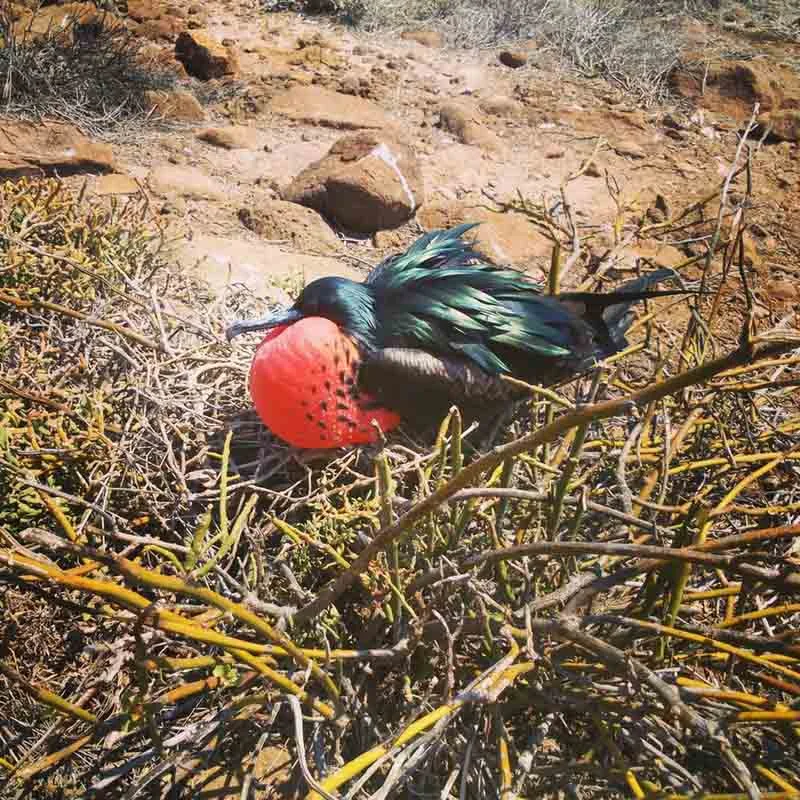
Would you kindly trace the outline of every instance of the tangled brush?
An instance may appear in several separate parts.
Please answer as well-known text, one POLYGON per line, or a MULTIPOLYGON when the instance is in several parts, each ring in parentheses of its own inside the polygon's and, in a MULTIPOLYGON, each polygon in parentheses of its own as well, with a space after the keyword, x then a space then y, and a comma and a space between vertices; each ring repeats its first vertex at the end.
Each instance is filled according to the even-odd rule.
MULTIPOLYGON (((716 192, 662 223, 651 224, 621 205, 618 243, 584 283, 614 274, 623 242, 687 229, 708 242, 708 252, 677 267, 710 289, 680 328, 671 301, 640 318, 638 342, 589 378, 552 391, 537 391, 490 451, 479 453, 453 410, 431 444, 400 434, 379 447, 332 454, 294 452, 272 439, 250 411, 245 386, 250 350, 228 347, 221 333, 227 320, 253 312, 258 301, 242 289, 216 298, 165 262, 145 199, 94 207, 53 180, 5 183, 0 198, 0 590, 4 624, 0 644, 0 793, 12 796, 195 797, 204 794, 267 798, 302 788, 309 798, 428 795, 699 797, 785 797, 800 787, 796 750, 800 726, 798 511, 798 336, 785 325, 757 334, 752 327, 752 296, 740 254, 746 215, 727 198, 734 173, 716 192)), ((560 218, 526 202, 521 208, 555 239, 550 288, 577 271, 588 232, 576 229, 566 202, 560 218)))

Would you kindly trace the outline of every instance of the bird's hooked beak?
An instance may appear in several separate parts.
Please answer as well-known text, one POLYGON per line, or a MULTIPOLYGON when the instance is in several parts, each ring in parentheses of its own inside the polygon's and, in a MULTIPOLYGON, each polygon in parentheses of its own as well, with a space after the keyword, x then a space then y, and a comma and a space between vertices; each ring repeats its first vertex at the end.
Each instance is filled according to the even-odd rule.
POLYGON ((279 312, 257 320, 238 320, 232 323, 226 330, 226 338, 229 342, 235 337, 241 334, 251 332, 271 329, 279 326, 292 324, 302 318, 302 313, 294 308, 279 312))

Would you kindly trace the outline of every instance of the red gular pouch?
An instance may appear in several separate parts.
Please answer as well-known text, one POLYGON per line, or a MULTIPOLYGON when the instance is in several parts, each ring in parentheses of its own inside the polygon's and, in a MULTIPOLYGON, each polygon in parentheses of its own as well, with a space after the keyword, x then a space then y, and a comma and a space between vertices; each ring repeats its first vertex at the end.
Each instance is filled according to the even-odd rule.
POLYGON ((357 344, 333 322, 323 317, 307 317, 289 325, 280 326, 270 330, 257 349, 250 369, 250 391, 257 413, 263 422, 274 434, 294 447, 306 449, 326 449, 373 443, 379 438, 373 420, 386 432, 398 426, 402 420, 395 412, 375 406, 374 399, 358 389, 357 382, 361 356, 357 344))

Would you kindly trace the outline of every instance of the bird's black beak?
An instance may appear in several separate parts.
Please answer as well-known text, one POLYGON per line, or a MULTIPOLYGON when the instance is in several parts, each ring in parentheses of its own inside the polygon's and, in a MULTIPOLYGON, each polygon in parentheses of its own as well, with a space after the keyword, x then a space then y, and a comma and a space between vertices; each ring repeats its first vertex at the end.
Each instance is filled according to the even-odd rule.
POLYGON ((289 325, 299 320, 302 316, 301 312, 293 308, 285 311, 282 311, 257 320, 238 320, 232 323, 226 330, 226 337, 229 342, 235 337, 241 334, 251 332, 271 329, 283 325, 289 325))

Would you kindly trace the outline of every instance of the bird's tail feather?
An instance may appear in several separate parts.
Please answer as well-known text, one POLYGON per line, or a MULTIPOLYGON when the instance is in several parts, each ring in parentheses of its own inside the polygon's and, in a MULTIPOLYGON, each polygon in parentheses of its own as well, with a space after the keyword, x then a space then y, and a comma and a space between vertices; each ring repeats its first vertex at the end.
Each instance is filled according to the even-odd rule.
POLYGON ((559 297, 563 300, 583 305, 585 318, 594 326, 603 337, 608 337, 608 343, 614 351, 627 347, 625 335, 634 318, 632 310, 636 303, 644 300, 676 295, 695 294, 695 290, 686 289, 654 290, 649 288, 669 279, 678 277, 677 273, 670 269, 660 269, 626 283, 617 290, 606 293, 564 293, 559 297))

